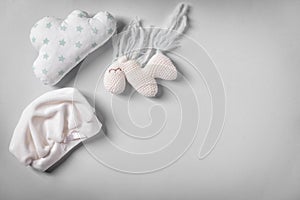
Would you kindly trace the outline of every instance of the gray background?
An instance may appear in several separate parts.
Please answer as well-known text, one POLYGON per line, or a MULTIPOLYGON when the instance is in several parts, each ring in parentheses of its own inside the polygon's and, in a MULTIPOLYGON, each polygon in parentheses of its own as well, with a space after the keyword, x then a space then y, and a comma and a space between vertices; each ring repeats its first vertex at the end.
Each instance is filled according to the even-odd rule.
MULTIPOLYGON (((298 91, 299 86, 300 62, 300 1, 188 1, 192 7, 190 14, 191 28, 187 34, 203 45, 216 63, 224 81, 227 95, 227 115, 222 137, 212 154, 203 160, 198 160, 196 156, 201 142, 201 135, 179 161, 167 168, 154 173, 136 175, 118 172, 98 163, 95 157, 105 156, 114 160, 120 161, 119 166, 144 166, 137 161, 128 162, 118 154, 108 151, 107 143, 103 136, 96 138, 84 147, 77 149, 69 158, 50 174, 40 173, 20 165, 8 151, 8 147, 12 133, 23 109, 35 98, 54 88, 42 85, 34 76, 31 66, 37 54, 31 46, 29 39, 29 30, 36 21, 46 15, 65 17, 68 13, 77 8, 94 13, 100 10, 108 10, 120 20, 125 22, 138 15, 149 24, 161 24, 161 18, 165 18, 176 5, 176 1, 113 1, 25 1, 5 0, 0 2, 1 46, 0 111, 1 115, 0 176, 0 199, 160 199, 300 199, 300 156, 299 111, 300 95, 298 91)), ((105 124, 108 136, 118 129, 110 124, 110 95, 104 92, 101 79, 97 87, 98 77, 110 63, 112 50, 109 42, 102 50, 98 50, 91 55, 56 87, 73 86, 75 73, 79 70, 75 84, 93 104, 94 89, 99 117, 105 124)), ((167 89, 162 89, 161 97, 150 101, 151 104, 159 102, 165 105, 166 110, 171 109, 171 113, 164 117, 173 120, 181 114, 168 99, 167 89)), ((149 121, 141 109, 138 113, 132 113, 135 117, 132 121, 144 125, 149 121)), ((135 101, 142 109, 145 99, 137 95, 135 101)), ((198 50, 183 48, 177 52, 186 51, 196 55, 198 50)), ((204 93, 200 104, 204 109, 207 102, 204 93)), ((169 85, 180 88, 180 80, 169 85)), ((192 86, 199 91, 204 87, 200 84, 192 86)), ((178 69, 184 72, 189 70, 188 66, 184 69, 181 64, 178 69)), ((117 133, 114 141, 124 141, 117 133)), ((209 115, 209 110, 203 109, 201 115, 209 115)), ((161 156, 156 162, 162 162, 167 157, 161 156)), ((130 150, 143 151, 147 146, 130 150)), ((147 150, 158 148, 152 143, 147 150)), ((127 98, 126 94, 118 99, 123 100, 127 98)), ((158 113, 154 112, 152 116, 162 116, 158 113)), ((128 128, 125 121, 122 129, 128 128)), ((129 142, 124 147, 132 147, 129 142)), ((206 63, 196 63, 200 66, 206 63)), ((188 102, 182 98, 183 103, 188 102)))

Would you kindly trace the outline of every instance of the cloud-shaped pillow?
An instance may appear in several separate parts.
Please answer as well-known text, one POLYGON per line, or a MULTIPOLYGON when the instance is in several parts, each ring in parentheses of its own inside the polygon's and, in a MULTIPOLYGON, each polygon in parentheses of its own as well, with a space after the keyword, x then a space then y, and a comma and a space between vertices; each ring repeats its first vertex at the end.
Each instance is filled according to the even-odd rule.
POLYGON ((37 59, 34 61, 33 68, 35 75, 45 84, 55 85, 58 82, 73 68, 90 53, 92 52, 109 40, 116 30, 116 22, 113 16, 107 12, 99 12, 91 18, 88 13, 79 10, 75 10, 64 20, 53 17, 45 17, 40 20, 32 27, 30 35, 31 42, 34 47, 39 53, 37 59))

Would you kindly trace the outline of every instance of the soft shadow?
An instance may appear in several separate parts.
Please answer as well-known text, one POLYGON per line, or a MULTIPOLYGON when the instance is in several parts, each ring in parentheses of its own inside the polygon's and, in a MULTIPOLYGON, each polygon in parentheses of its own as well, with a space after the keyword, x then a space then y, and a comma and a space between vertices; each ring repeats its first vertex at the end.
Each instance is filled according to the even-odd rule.
POLYGON ((79 143, 73 148, 68 152, 58 161, 53 165, 46 170, 45 172, 47 173, 51 173, 64 163, 64 161, 68 159, 73 152, 74 152, 82 146, 84 145, 81 142, 79 143))
POLYGON ((172 60, 173 63, 177 70, 177 76, 175 80, 172 80, 178 82, 179 82, 183 80, 184 74, 181 69, 180 65, 179 64, 178 65, 176 61, 172 60))
POLYGON ((84 95, 85 97, 89 103, 89 104, 94 106, 95 108, 95 112, 96 116, 98 119, 102 124, 103 127, 104 121, 104 116, 100 113, 102 113, 99 107, 102 107, 98 105, 97 106, 97 101, 95 101, 89 96, 85 94, 84 95))
POLYGON ((100 132, 102 131, 106 132, 107 129, 105 125, 106 123, 105 124, 105 119, 103 115, 102 114, 102 113, 106 113, 101 109, 101 107, 97 102, 96 100, 95 105, 95 113, 97 117, 102 124, 102 127, 100 132))
POLYGON ((69 85, 74 81, 74 77, 77 75, 78 71, 80 68, 80 67, 85 59, 83 60, 79 63, 70 71, 55 85, 53 86, 56 88, 61 88, 65 87, 69 85))
POLYGON ((158 91, 155 97, 153 98, 162 98, 164 91, 164 90, 161 84, 157 84, 158 86, 158 91))
POLYGON ((125 90, 120 94, 118 95, 123 96, 129 96, 131 93, 133 89, 131 85, 126 81, 126 83, 125 90))
POLYGON ((125 19, 123 18, 118 17, 116 18, 117 24, 117 33, 120 33, 124 28, 127 24, 125 19))
POLYGON ((83 146, 84 145, 86 144, 91 145, 98 142, 99 141, 105 139, 106 136, 104 135, 106 135, 103 129, 101 129, 99 133, 94 136, 90 138, 89 138, 83 142, 83 146))
POLYGON ((91 53, 87 56, 85 65, 89 66, 96 62, 96 61, 101 59, 101 57, 106 56, 108 55, 105 55, 105 52, 110 52, 112 48, 112 42, 110 38, 107 42, 91 53))

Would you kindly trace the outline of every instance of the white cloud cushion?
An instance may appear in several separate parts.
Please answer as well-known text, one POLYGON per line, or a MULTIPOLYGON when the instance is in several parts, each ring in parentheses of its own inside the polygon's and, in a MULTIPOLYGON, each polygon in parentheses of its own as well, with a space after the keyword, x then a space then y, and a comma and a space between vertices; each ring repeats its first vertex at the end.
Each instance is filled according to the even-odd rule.
POLYGON ((91 107, 83 95, 76 88, 64 88, 48 92, 37 98, 25 108, 15 129, 10 143, 9 150, 19 161, 25 165, 29 165, 38 170, 45 171, 59 160, 78 144, 82 141, 87 139, 97 134, 101 128, 101 124, 96 117, 94 108, 91 107))
POLYGON ((91 18, 85 11, 75 10, 64 20, 53 17, 45 17, 40 20, 32 27, 30 35, 31 42, 35 49, 39 52, 37 58, 34 62, 32 67, 36 76, 45 84, 55 85, 73 68, 90 53, 102 45, 108 40, 109 40, 116 30, 116 22, 113 16, 107 12, 100 12, 91 18))

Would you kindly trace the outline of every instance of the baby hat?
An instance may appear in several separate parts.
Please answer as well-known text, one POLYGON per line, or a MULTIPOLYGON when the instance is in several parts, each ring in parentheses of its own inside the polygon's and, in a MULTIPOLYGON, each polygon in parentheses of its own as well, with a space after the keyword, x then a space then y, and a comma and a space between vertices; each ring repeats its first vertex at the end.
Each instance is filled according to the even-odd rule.
POLYGON ((179 46, 179 40, 187 27, 187 15, 188 5, 184 3, 177 4, 177 6, 171 16, 166 28, 160 28, 152 26, 147 28, 143 26, 140 20, 136 18, 131 21, 128 26, 124 28, 122 32, 115 35, 113 38, 114 55, 113 62, 105 72, 103 82, 106 90, 114 94, 121 94, 125 89, 126 81, 139 93, 147 97, 154 97, 158 91, 157 83, 155 79, 157 78, 165 80, 174 80, 177 76, 177 70, 170 58, 167 57, 164 52, 168 52, 179 46))
POLYGON ((86 12, 79 10, 73 10, 65 20, 54 17, 45 17, 40 20, 32 27, 30 35, 31 42, 33 46, 38 52, 38 56, 34 62, 32 67, 37 78, 41 80, 45 84, 54 85, 58 82, 72 69, 89 54, 109 40, 116 30, 116 22, 113 16, 107 12, 99 12, 93 16, 91 16, 86 12))
POLYGON ((57 90, 51 91, 44 94, 36 99, 25 108, 15 129, 10 143, 9 150, 19 161, 25 165, 29 165, 38 170, 45 171, 58 161, 78 144, 83 141, 97 134, 100 130, 102 125, 101 124, 94 113, 94 108, 91 107, 83 95, 76 88, 63 88, 57 90))

